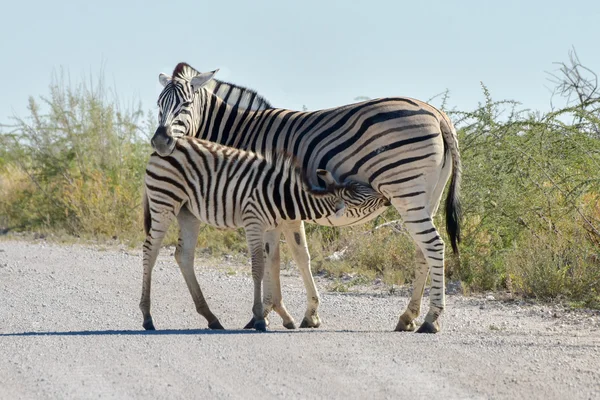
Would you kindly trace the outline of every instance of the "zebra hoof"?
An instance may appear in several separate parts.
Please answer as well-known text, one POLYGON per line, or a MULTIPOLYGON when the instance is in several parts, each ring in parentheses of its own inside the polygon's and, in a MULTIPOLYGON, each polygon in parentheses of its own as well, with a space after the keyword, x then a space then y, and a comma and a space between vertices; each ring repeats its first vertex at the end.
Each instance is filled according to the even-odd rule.
POLYGON ((425 321, 419 328, 416 333, 435 333, 439 332, 439 327, 437 323, 432 323, 425 321))
POLYGON ((253 329, 255 324, 256 320, 253 316, 252 319, 245 325, 243 329, 253 329))
POLYGON ((320 325, 320 320, 318 317, 311 321, 306 317, 304 317, 301 323, 300 328, 318 328, 320 325))
POLYGON ((282 325, 286 328, 291 330, 296 329, 296 327, 294 321, 290 321, 290 322, 285 323, 282 325))
POLYGON ((156 330, 155 326, 154 326, 152 318, 149 318, 143 322, 143 327, 145 330, 149 330, 153 331, 156 330))
POLYGON ((415 331, 416 327, 416 322, 412 321, 408 324, 403 321, 400 319, 395 329, 395 331, 400 332, 410 332, 415 331))
POLYGON ((220 322, 218 321, 220 320, 216 320, 208 324, 209 329, 216 330, 224 330, 224 328, 220 322))
POLYGON ((254 329, 261 332, 266 332, 267 325, 265 321, 263 320, 256 320, 254 323, 254 329))

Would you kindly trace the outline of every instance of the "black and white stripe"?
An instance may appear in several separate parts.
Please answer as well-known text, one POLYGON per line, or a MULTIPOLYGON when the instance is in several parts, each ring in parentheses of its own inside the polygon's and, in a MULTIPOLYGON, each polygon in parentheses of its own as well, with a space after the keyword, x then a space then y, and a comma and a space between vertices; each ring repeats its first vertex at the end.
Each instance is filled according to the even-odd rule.
MULTIPOLYGON (((261 295, 261 286, 264 268, 263 249, 268 254, 270 250, 263 240, 266 231, 274 229, 285 223, 304 220, 311 220, 343 214, 346 208, 358 214, 372 212, 386 204, 387 199, 367 185, 349 181, 339 185, 327 171, 318 171, 327 183, 325 188, 316 187, 310 184, 304 173, 291 156, 281 153, 263 156, 253 153, 190 137, 182 137, 175 140, 173 151, 169 155, 161 156, 155 153, 150 157, 145 174, 144 224, 147 237, 144 246, 144 275, 141 306, 144 317, 144 327, 149 330, 154 328, 150 311, 150 296, 151 274, 161 242, 173 217, 177 216, 180 227, 180 240, 176 252, 176 258, 182 271, 198 310, 207 320, 211 328, 221 328, 220 324, 207 305, 193 272, 193 259, 199 222, 222 228, 245 228, 248 245, 251 254, 255 296, 253 310, 255 328, 263 330, 265 326, 261 295)), ((293 320, 282 304, 278 311, 284 320, 284 325, 290 328, 295 327, 293 320)))
MULTIPOLYGON (((446 226, 453 249, 457 253, 460 234, 459 189, 461 166, 455 129, 447 116, 429 104, 413 99, 400 97, 376 99, 336 108, 311 112, 303 112, 272 108, 253 110, 228 102, 206 89, 216 71, 201 74, 183 62, 176 66, 171 78, 161 74, 161 81, 165 86, 159 97, 159 127, 151 143, 159 153, 168 153, 173 145, 173 136, 189 135, 235 147, 267 153, 275 149, 287 151, 297 157, 313 184, 318 183, 316 169, 328 169, 339 181, 350 179, 367 184, 390 199, 393 206, 398 210, 418 248, 417 261, 418 270, 411 299, 397 326, 397 330, 415 330, 415 318, 419 315, 423 289, 430 271, 432 275, 431 306, 420 332, 435 332, 439 330, 438 318, 445 306, 444 283, 444 244, 432 220, 438 209, 445 186, 450 181, 446 204, 446 226)), ((383 212, 382 208, 367 215, 346 215, 339 220, 319 219, 318 223, 328 225, 349 225, 366 221, 383 212)), ((304 278, 306 266, 299 263, 304 278)), ((305 284, 310 285, 310 279, 305 278, 305 284)))

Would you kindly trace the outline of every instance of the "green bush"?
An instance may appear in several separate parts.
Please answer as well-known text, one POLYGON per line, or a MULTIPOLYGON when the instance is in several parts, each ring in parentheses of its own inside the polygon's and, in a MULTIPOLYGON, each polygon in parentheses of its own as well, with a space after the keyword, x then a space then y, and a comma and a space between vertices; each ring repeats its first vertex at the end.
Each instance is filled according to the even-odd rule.
POLYGON ((138 211, 141 200, 141 182, 150 147, 140 124, 142 114, 139 108, 123 111, 116 100, 110 100, 102 80, 93 85, 80 84, 74 87, 66 86, 61 76, 50 85, 49 97, 40 99, 44 107, 43 113, 38 101, 30 97, 28 109, 30 114, 27 119, 17 119, 15 129, 1 136, 4 150, 0 164, 0 174, 5 195, 0 198, 0 212, 7 227, 28 230, 61 230, 76 236, 112 237, 117 236, 139 237, 141 233, 141 219, 138 211))

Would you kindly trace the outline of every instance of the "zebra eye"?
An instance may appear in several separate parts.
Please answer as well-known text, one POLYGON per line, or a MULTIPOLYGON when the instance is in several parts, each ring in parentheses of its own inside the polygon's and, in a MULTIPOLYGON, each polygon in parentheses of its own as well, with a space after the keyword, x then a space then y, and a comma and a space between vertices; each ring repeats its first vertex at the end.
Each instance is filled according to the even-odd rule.
POLYGON ((187 107, 191 105, 193 101, 185 101, 182 103, 182 107, 187 107))

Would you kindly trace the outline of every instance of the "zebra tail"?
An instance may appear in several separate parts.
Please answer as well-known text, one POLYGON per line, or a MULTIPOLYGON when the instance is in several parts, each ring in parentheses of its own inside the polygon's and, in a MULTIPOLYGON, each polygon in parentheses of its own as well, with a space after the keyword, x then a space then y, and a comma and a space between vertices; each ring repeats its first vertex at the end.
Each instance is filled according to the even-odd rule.
POLYGON ((148 236, 151 228, 151 219, 149 203, 146 191, 144 188, 142 202, 143 202, 144 224, 144 231, 146 236, 148 236))
POLYGON ((448 117, 444 114, 444 123, 442 124, 443 134, 451 156, 452 162, 452 173, 450 185, 447 195, 445 206, 446 216, 446 230, 451 240, 452 249, 455 254, 459 255, 459 250, 458 245, 461 240, 461 232, 460 225, 462 216, 462 212, 460 200, 460 186, 462 170, 457 138, 455 129, 448 117))

